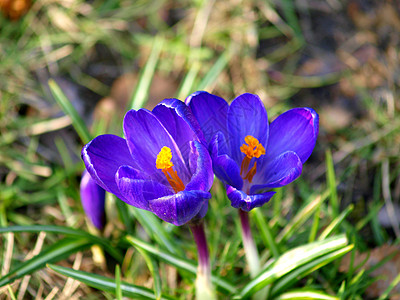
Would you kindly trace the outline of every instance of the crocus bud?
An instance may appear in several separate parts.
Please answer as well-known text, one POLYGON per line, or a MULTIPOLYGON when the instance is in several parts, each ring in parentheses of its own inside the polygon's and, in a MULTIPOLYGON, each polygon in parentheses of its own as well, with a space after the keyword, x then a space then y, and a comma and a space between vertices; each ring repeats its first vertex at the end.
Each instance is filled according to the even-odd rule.
POLYGON ((99 229, 103 229, 105 222, 105 190, 98 185, 92 178, 89 173, 85 170, 83 173, 80 186, 80 193, 82 205, 86 215, 89 218, 93 225, 99 229))

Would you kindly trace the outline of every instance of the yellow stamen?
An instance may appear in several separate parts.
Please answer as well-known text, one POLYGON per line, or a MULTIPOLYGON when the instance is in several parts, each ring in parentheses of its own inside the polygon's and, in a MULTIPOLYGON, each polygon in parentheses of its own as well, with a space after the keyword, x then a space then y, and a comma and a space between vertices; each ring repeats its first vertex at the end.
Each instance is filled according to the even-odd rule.
POLYGON ((245 154, 246 155, 243 159, 241 166, 241 170, 240 174, 241 174, 243 179, 249 181, 247 182, 251 183, 253 178, 256 173, 256 162, 255 162, 253 167, 247 172, 248 169, 250 165, 251 160, 253 157, 258 158, 262 155, 265 155, 266 152, 264 147, 263 146, 257 139, 250 135, 249 135, 245 137, 245 144, 243 144, 240 148, 241 152, 245 154), (247 174, 244 177, 243 174, 247 174))
POLYGON ((157 156, 156 163, 156 167, 157 169, 161 169, 164 174, 165 175, 167 180, 173 189, 175 193, 182 191, 186 188, 185 187, 182 181, 177 174, 177 172, 171 168, 175 165, 171 162, 172 156, 171 148, 164 146, 160 151, 158 155, 157 156))

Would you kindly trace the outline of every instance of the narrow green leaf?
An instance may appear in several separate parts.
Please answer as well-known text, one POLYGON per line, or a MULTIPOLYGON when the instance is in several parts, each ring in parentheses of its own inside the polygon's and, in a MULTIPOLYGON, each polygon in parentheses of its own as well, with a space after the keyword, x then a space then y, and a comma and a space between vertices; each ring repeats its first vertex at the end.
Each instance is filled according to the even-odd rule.
POLYGON ((167 233, 165 229, 161 224, 161 222, 152 212, 142 210, 132 206, 129 207, 135 217, 138 221, 143 227, 149 236, 153 238, 158 244, 163 246, 170 252, 179 256, 183 256, 182 250, 178 248, 172 239, 170 234, 167 233))
POLYGON ((271 229, 268 222, 266 222, 264 217, 259 209, 254 209, 253 208, 252 213, 255 217, 255 222, 256 220, 257 225, 261 232, 261 238, 262 236, 264 242, 268 247, 271 251, 274 257, 277 258, 280 256, 280 252, 279 252, 277 244, 276 244, 271 232, 271 229))
POLYGON ((137 249, 141 254, 145 260, 148 268, 152 276, 151 276, 154 282, 154 292, 156 299, 161 299, 161 295, 162 287, 161 280, 157 263, 154 260, 145 250, 141 248, 137 248, 137 249))
POLYGON ((153 46, 149 57, 143 71, 140 76, 139 81, 136 88, 134 93, 132 95, 130 102, 130 107, 136 110, 143 107, 147 100, 149 91, 151 84, 156 68, 157 63, 159 59, 162 48, 163 43, 163 39, 159 37, 156 37, 153 42, 153 46))
POLYGON ((231 56, 231 51, 228 50, 225 52, 220 56, 212 67, 204 77, 202 81, 200 83, 197 88, 197 90, 205 90, 210 87, 209 86, 215 82, 220 74, 224 69, 228 63, 231 56))
POLYGON ((273 299, 276 300, 294 300, 299 299, 303 300, 305 299, 332 300, 337 300, 340 298, 333 296, 332 296, 323 292, 311 289, 300 289, 296 290, 293 290, 285 293, 273 299))
POLYGON ((327 183, 330 193, 330 202, 332 209, 333 217, 335 218, 338 216, 339 212, 339 207, 340 205, 337 194, 336 180, 334 166, 331 152, 328 148, 328 150, 326 150, 326 177, 327 183))
POLYGON ((322 195, 318 195, 315 199, 311 201, 302 209, 298 212, 278 235, 276 241, 279 243, 291 237, 311 216, 318 207, 322 203, 326 200, 329 195, 329 191, 325 191, 322 195))
POLYGON ((197 61, 192 62, 191 66, 189 70, 189 71, 185 77, 181 86, 179 89, 178 94, 178 99, 185 99, 189 94, 192 89, 194 82, 199 71, 201 66, 200 62, 196 60, 197 61))
POLYGON ((318 240, 322 240, 334 232, 334 231, 353 210, 354 209, 354 205, 352 204, 350 204, 346 209, 329 224, 320 235, 318 238, 318 240))
POLYGON ((316 259, 321 256, 342 248, 346 246, 348 242, 345 235, 340 235, 322 241, 318 241, 304 245, 288 251, 280 256, 277 260, 272 263, 258 276, 247 284, 242 290, 240 294, 240 298, 244 298, 248 297, 264 287, 280 278, 284 275, 303 265, 304 265, 316 259))
POLYGON ((115 270, 115 285, 116 283, 115 293, 117 300, 122 300, 121 280, 121 276, 120 267, 117 263, 115 270))
POLYGON ((291 285, 298 283, 300 279, 304 277, 318 269, 337 259, 350 251, 354 248, 354 245, 350 245, 348 246, 333 252, 329 253, 311 261, 308 263, 296 269, 275 282, 270 295, 276 295, 283 291, 287 290, 291 285))
MULTIPOLYGON (((116 295, 116 283, 114 279, 95 274, 64 267, 50 264, 46 265, 53 270, 65 276, 70 277, 83 283, 91 287, 116 295)), ((156 298, 151 290, 146 288, 126 283, 127 282, 121 282, 121 291, 123 296, 135 299, 156 299, 156 298)), ((173 299, 171 297, 162 295, 161 300, 173 299)))
POLYGON ((78 229, 74 229, 69 227, 50 225, 32 225, 30 226, 18 226, 0 227, 0 234, 4 233, 13 232, 28 232, 35 233, 43 231, 48 233, 63 234, 69 237, 78 237, 85 238, 89 240, 93 243, 100 245, 111 255, 118 261, 123 261, 123 255, 113 246, 112 246, 108 240, 92 235, 84 231, 78 229))
POLYGON ((319 228, 320 215, 321 207, 321 203, 319 203, 316 209, 314 214, 313 223, 310 231, 309 240, 308 240, 310 243, 315 241, 316 236, 319 228))
POLYGON ((89 247, 91 243, 86 239, 83 238, 79 239, 65 238, 55 243, 38 254, 31 259, 22 263, 21 265, 0 279, 0 286, 3 286, 12 282, 26 275, 32 274, 35 271, 44 267, 47 263, 52 262, 56 262, 63 259, 68 257, 71 254, 85 249, 89 247))
POLYGON ((91 136, 84 122, 81 118, 64 93, 58 85, 53 79, 49 79, 48 83, 50 90, 54 98, 60 106, 66 115, 67 115, 71 118, 73 126, 84 144, 87 144, 91 140, 91 136))
MULTIPOLYGON (((179 258, 172 254, 157 248, 132 236, 127 236, 126 240, 136 248, 140 248, 146 251, 169 264, 174 266, 179 269, 189 272, 195 275, 197 274, 197 266, 194 262, 181 258, 179 258)), ((216 276, 212 275, 212 281, 215 285, 220 287, 222 289, 231 293, 236 293, 237 291, 235 286, 224 280, 216 276)))

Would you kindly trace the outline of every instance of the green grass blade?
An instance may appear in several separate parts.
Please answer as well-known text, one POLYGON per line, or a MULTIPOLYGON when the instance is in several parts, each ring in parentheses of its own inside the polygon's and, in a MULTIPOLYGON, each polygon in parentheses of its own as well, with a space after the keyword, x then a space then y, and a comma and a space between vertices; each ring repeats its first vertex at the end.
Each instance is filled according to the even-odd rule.
POLYGON ((400 280, 400 274, 398 274, 395 278, 390 284, 389 286, 385 291, 379 298, 378 300, 383 300, 391 298, 389 296, 389 295, 392 290, 399 284, 400 280))
POLYGON ((157 263, 154 260, 146 251, 141 248, 135 248, 138 250, 145 260, 148 268, 151 274, 154 284, 154 293, 157 300, 161 299, 162 286, 157 263))
POLYGON ((328 264, 344 255, 353 249, 355 245, 350 245, 348 246, 333 252, 327 254, 322 256, 302 266, 291 272, 275 283, 271 291, 271 295, 276 295, 283 291, 287 290, 290 286, 294 285, 299 282, 300 279, 304 277, 318 269, 328 264))
POLYGON ((192 89, 194 82, 199 71, 201 65, 199 61, 194 61, 196 62, 193 62, 180 88, 179 89, 178 95, 178 99, 185 99, 189 94, 192 89))
POLYGON ((103 246, 105 250, 117 260, 122 262, 123 258, 122 254, 118 251, 110 244, 108 240, 92 235, 86 232, 81 230, 68 227, 52 225, 32 225, 30 226, 18 226, 0 227, 0 234, 4 233, 13 232, 26 232, 35 233, 43 231, 48 233, 63 234, 69 237, 74 237, 85 238, 94 243, 103 246))
POLYGON ((274 257, 277 258, 280 256, 280 251, 279 253, 278 247, 272 235, 270 227, 268 223, 265 219, 260 210, 258 209, 253 209, 252 214, 256 218, 254 218, 257 224, 257 225, 261 232, 261 238, 262 236, 264 242, 268 247, 271 251, 274 257))
POLYGON ((163 44, 163 39, 158 37, 157 36, 154 40, 152 49, 149 57, 143 71, 140 76, 139 81, 136 88, 134 93, 132 95, 130 102, 130 108, 136 110, 142 108, 148 99, 148 95, 152 80, 156 69, 157 63, 159 59, 163 44))
POLYGON ((350 204, 346 209, 329 224, 320 235, 318 238, 318 240, 323 240, 327 237, 334 232, 334 231, 354 209, 354 205, 352 204, 350 204))
POLYGON ((23 263, 18 267, 0 279, 0 287, 10 283, 26 275, 32 274, 35 271, 44 267, 47 263, 52 262, 56 262, 66 258, 71 254, 88 248, 91 244, 88 240, 83 238, 79 239, 65 238, 65 239, 58 241, 35 256, 31 259, 23 263))
POLYGON ((246 298, 252 295, 259 290, 277 280, 286 274, 301 266, 302 266, 324 255, 342 248, 346 246, 348 242, 345 235, 340 235, 321 241, 319 241, 304 245, 288 251, 280 256, 278 259, 271 264, 254 279, 249 282, 242 290, 240 294, 240 298, 246 298))
POLYGON ((197 87, 197 90, 205 90, 215 82, 228 63, 231 56, 231 52, 228 50, 222 54, 211 68, 209 71, 202 80, 197 87))
MULTIPOLYGON (((168 253, 153 246, 136 238, 131 236, 127 236, 126 240, 136 248, 140 248, 146 251, 167 263, 174 266, 179 269, 189 272, 195 275, 197 274, 197 267, 196 263, 189 261, 185 259, 179 258, 172 254, 168 253)), ((214 284, 222 289, 231 293, 236 293, 237 291, 235 286, 224 280, 216 276, 212 275, 212 281, 214 284)))
MULTIPOLYGON (((115 295, 116 291, 116 283, 114 279, 105 277, 100 275, 90 273, 73 269, 50 264, 47 266, 56 272, 79 281, 87 285, 96 289, 104 291, 109 293, 115 295)), ((123 296, 135 299, 156 299, 156 298, 151 290, 146 288, 130 284, 123 282, 122 281, 120 287, 123 296)), ((166 296, 161 297, 162 300, 173 299, 173 298, 166 296)))
POLYGON ((115 285, 116 283, 115 293, 117 300, 122 300, 121 280, 121 273, 119 265, 117 263, 115 270, 115 285))
POLYGON ((170 234, 167 233, 165 229, 162 225, 160 220, 151 212, 142 210, 132 206, 130 206, 131 211, 135 217, 145 230, 157 243, 165 248, 170 252, 179 256, 183 256, 183 252, 178 248, 172 239, 170 234))
POLYGON ((334 296, 332 296, 323 292, 311 289, 299 289, 297 290, 293 290, 285 293, 275 298, 272 299, 277 300, 294 300, 299 299, 303 300, 305 299, 332 300, 339 300, 339 298, 334 296))
POLYGON ((279 243, 291 237, 311 216, 320 205, 328 198, 329 192, 326 192, 321 195, 318 195, 315 199, 311 201, 293 217, 289 223, 285 227, 278 235, 276 241, 279 243))
POLYGON ((71 118, 73 126, 84 144, 87 144, 91 140, 91 136, 84 122, 81 118, 64 93, 58 85, 53 79, 49 79, 48 83, 50 90, 54 98, 60 106, 66 115, 67 115, 71 118))
POLYGON ((330 202, 332 210, 333 217, 335 218, 338 216, 339 212, 339 207, 340 205, 337 194, 337 189, 335 172, 334 167, 331 151, 330 150, 326 150, 326 177, 327 185, 329 189, 330 193, 330 202))

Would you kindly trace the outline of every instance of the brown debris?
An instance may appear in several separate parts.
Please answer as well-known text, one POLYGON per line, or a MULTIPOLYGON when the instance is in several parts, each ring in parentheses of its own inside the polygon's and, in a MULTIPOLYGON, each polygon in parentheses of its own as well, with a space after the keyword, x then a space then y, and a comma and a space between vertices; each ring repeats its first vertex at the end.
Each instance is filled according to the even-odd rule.
MULTIPOLYGON (((383 294, 390 284, 400 272, 400 245, 390 245, 386 244, 374 249, 369 253, 358 253, 357 251, 354 261, 354 266, 360 265, 362 263, 367 259, 366 263, 361 268, 368 270, 386 258, 394 254, 393 258, 377 269, 370 274, 373 278, 381 278, 370 285, 366 290, 366 296, 370 298, 376 299, 383 294)), ((342 259, 339 270, 342 272, 348 272, 350 267, 351 255, 349 254, 342 259)), ((390 299, 400 299, 400 283, 394 287, 390 295, 390 299)))

